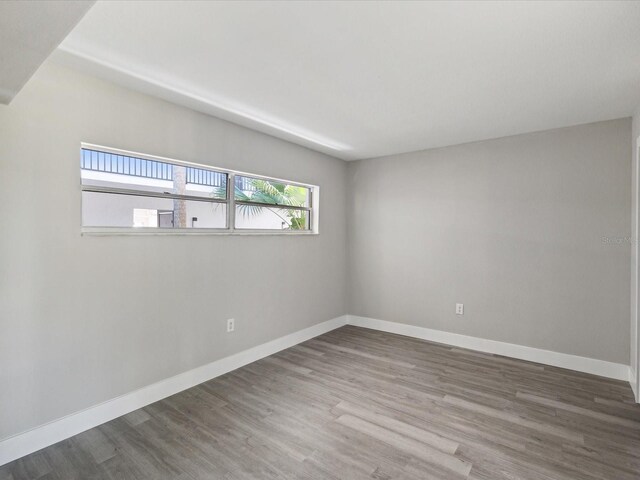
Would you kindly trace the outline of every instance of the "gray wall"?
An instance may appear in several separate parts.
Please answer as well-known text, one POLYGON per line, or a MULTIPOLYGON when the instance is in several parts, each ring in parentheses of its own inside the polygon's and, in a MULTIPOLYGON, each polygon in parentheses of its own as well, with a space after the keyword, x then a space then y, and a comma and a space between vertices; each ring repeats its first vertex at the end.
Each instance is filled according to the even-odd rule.
POLYGON ((239 351, 346 313, 346 163, 301 147, 52 65, 42 68, 9 106, 0 106, 0 204, 2 223, 0 244, 0 439, 239 351), (89 237, 80 235, 79 142, 83 141, 315 184, 321 187, 320 236, 149 236, 89 237), (236 319, 236 332, 226 335, 224 322, 231 317, 236 319))
POLYGON ((630 119, 623 119, 451 147, 355 162, 349 165, 349 313, 627 364, 629 360, 630 276, 631 188, 630 119), (455 302, 465 303, 465 316, 454 315, 455 302), (604 244, 604 236, 619 239, 615 244, 604 244))

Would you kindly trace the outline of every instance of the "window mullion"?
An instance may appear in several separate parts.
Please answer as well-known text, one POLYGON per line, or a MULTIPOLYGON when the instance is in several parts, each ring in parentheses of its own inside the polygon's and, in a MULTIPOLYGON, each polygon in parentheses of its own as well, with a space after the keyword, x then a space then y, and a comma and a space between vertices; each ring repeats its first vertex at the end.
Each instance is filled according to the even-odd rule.
POLYGON ((228 173, 228 185, 227 189, 228 203, 227 214, 228 228, 230 232, 234 232, 235 230, 235 173, 228 173))
POLYGON ((280 209, 290 210, 305 211, 309 212, 312 210, 311 207, 301 207, 293 205, 279 204, 275 204, 259 202, 245 201, 237 201, 236 203, 240 205, 248 205, 267 208, 280 209))
POLYGON ((204 197, 191 195, 173 194, 175 193, 152 191, 146 190, 128 189, 87 185, 81 185, 81 190, 86 192, 112 194, 117 195, 123 195, 158 198, 165 199, 173 199, 191 201, 195 201, 213 203, 226 203, 227 200, 213 197, 204 197))

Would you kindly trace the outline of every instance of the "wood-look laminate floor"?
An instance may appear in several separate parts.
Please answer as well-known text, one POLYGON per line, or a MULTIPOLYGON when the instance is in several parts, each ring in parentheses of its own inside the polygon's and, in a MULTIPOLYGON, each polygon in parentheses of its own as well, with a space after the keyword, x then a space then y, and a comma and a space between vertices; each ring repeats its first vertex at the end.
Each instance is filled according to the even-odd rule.
POLYGON ((59 443, 0 468, 0 480, 57 479, 342 479, 415 480, 419 479, 556 480, 640 480, 640 406, 634 403, 628 383, 451 347, 395 335, 347 326, 249 365, 59 443))

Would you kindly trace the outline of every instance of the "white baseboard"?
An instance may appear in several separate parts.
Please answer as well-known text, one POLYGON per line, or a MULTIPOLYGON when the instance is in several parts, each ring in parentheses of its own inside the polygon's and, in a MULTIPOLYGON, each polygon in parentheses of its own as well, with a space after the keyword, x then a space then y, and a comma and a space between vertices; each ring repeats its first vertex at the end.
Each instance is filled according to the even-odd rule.
POLYGON ((588 373, 619 380, 630 381, 630 367, 627 365, 540 349, 520 345, 485 339, 389 321, 351 315, 348 315, 348 323, 355 326, 363 327, 422 339, 444 344, 495 354, 588 373))
POLYGON ((640 393, 638 390, 638 385, 637 380, 638 378, 635 370, 633 370, 630 366, 629 371, 629 382, 633 391, 635 399, 637 403, 640 403, 640 393))
POLYGON ((80 411, 35 428, 0 441, 0 466, 104 423, 150 404, 268 356, 345 325, 348 317, 345 315, 290 334, 161 381, 80 411))

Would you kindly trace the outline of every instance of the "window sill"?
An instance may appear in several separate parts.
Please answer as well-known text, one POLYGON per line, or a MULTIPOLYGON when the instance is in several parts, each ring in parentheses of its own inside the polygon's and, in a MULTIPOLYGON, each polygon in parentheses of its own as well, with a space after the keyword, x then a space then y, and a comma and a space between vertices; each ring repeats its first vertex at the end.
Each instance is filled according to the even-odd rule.
POLYGON ((81 236, 180 236, 200 236, 204 235, 215 236, 282 236, 301 236, 318 235, 320 232, 312 231, 297 231, 291 230, 287 231, 259 230, 241 229, 243 230, 213 229, 170 229, 148 228, 124 228, 92 227, 83 227, 81 230, 81 236))

